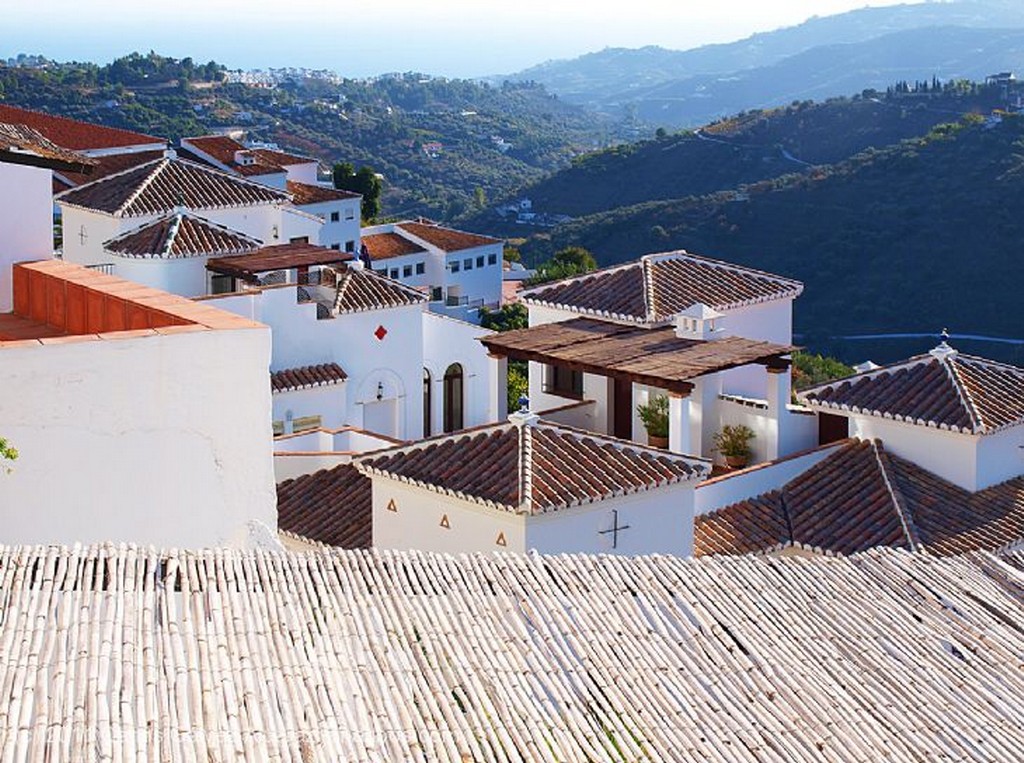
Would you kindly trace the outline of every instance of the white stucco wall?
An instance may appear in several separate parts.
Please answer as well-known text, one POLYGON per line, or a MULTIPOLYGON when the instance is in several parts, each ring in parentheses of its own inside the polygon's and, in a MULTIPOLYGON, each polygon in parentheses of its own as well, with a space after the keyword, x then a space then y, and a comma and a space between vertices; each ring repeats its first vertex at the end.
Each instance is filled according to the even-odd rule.
POLYGON ((353 253, 358 254, 360 250, 360 199, 343 199, 339 200, 303 205, 299 208, 304 212, 318 216, 323 220, 323 224, 319 231, 317 243, 323 246, 330 247, 335 244, 340 251, 346 251, 346 242, 353 242, 353 253), (331 216, 334 212, 338 213, 339 221, 331 222, 331 216))
POLYGON ((0 531, 0 543, 95 543, 109 541, 189 548, 246 544, 250 519, 276 529, 276 505, 270 431, 270 392, 266 377, 270 356, 270 333, 263 328, 162 334, 151 333, 10 347, 0 350, 0 420, 4 434, 21 453, 10 474, 0 474, 0 503, 4 516, 0 531))
POLYGON ((544 553, 604 553, 626 555, 661 553, 682 556, 692 555, 693 543, 694 487, 692 483, 679 483, 667 487, 606 500, 591 504, 528 517, 526 521, 526 547, 544 553), (600 534, 613 526, 613 510, 617 511, 617 520, 620 530, 615 548, 612 533, 600 534))
POLYGON ((191 297, 203 296, 208 293, 209 275, 206 269, 207 256, 165 259, 155 258, 135 258, 118 256, 107 252, 105 261, 114 264, 113 274, 131 281, 182 296, 191 297))
POLYGON ((977 485, 979 490, 1024 474, 1024 424, 978 438, 978 445, 977 485))
POLYGON ((440 286, 444 279, 432 278, 434 271, 431 267, 432 256, 428 253, 421 252, 412 254, 387 258, 373 262, 372 270, 383 276, 399 281, 404 284, 415 288, 423 287, 440 286), (423 264, 425 273, 418 275, 416 274, 416 264, 423 264), (410 268, 410 275, 405 277, 404 273, 406 268, 410 268))
POLYGON ((448 264, 446 285, 449 294, 456 294, 467 297, 471 300, 482 299, 485 305, 496 305, 500 303, 502 286, 502 267, 503 247, 501 243, 486 245, 448 254, 446 260, 448 264), (451 265, 454 261, 459 263, 459 272, 451 272, 451 265), (495 255, 495 264, 488 264, 489 255, 495 255), (472 260, 472 268, 468 271, 465 266, 467 260, 472 260), (483 265, 479 267, 476 260, 483 256, 483 265))
POLYGON ((0 257, 0 313, 12 311, 12 264, 19 262, 51 258, 53 254, 52 172, 48 169, 4 163, 0 162, 0 257))
POLYGON ((375 476, 373 480, 373 546, 377 548, 398 549, 416 549, 448 553, 466 553, 500 551, 525 552, 525 524, 523 516, 402 483, 388 478, 375 476), (397 511, 389 511, 386 506, 393 500, 397 511), (442 518, 447 515, 449 527, 442 527, 442 518), (503 532, 505 545, 499 545, 498 538, 503 532))
POLYGON ((493 333, 476 325, 428 312, 422 312, 423 332, 423 365, 431 374, 432 434, 440 434, 443 429, 443 379, 447 368, 455 362, 463 366, 464 404, 464 426, 469 427, 496 422, 500 412, 491 410, 490 401, 492 390, 501 385, 500 396, 505 397, 504 380, 499 380, 495 363, 488 358, 486 348, 479 342, 479 338, 493 333))
MULTIPOLYGON (((347 381, 339 383, 282 392, 272 393, 273 417, 274 421, 286 422, 313 416, 321 416, 321 426, 327 428, 336 428, 344 426, 348 409, 347 402, 347 381)), ((288 426, 285 422, 286 431, 288 426)))

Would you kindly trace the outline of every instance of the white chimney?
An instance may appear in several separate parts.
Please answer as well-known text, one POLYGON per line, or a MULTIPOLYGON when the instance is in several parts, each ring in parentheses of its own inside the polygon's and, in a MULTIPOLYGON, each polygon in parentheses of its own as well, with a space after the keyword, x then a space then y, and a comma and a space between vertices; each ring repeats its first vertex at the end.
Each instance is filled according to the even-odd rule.
POLYGON ((702 303, 696 303, 675 316, 675 333, 678 338, 708 341, 724 337, 725 333, 721 325, 725 315, 702 303))
POLYGON ((252 166, 255 162, 255 157, 252 152, 245 150, 236 150, 234 157, 235 163, 240 166, 252 166))

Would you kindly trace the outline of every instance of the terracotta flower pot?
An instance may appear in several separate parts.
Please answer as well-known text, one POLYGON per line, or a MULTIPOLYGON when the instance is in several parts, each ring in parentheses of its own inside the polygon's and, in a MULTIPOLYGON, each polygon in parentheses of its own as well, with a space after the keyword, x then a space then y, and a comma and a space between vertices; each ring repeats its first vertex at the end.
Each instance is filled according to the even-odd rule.
POLYGON ((648 445, 652 447, 663 449, 667 449, 669 444, 669 438, 650 434, 648 434, 648 445))
POLYGON ((726 456, 725 459, 728 466, 732 469, 741 469, 748 465, 748 456, 726 456))

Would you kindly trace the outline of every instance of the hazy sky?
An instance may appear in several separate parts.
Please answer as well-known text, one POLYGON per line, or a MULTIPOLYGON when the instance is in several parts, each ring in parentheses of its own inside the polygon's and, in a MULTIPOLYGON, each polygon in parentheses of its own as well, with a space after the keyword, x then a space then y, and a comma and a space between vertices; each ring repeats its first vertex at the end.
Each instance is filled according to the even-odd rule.
POLYGON ((611 46, 637 47, 650 44, 679 49, 738 39, 755 32, 798 23, 812 15, 826 15, 869 5, 893 5, 893 0, 598 0, 568 4, 541 0, 434 0, 364 0, 360 2, 331 2, 324 0, 58 0, 6 0, 0 37, 0 58, 21 52, 42 54, 58 60, 106 61, 133 50, 222 62, 233 68, 262 68, 287 65, 333 69, 349 77, 410 70, 449 76, 472 76, 516 71, 548 59, 570 57, 611 46))

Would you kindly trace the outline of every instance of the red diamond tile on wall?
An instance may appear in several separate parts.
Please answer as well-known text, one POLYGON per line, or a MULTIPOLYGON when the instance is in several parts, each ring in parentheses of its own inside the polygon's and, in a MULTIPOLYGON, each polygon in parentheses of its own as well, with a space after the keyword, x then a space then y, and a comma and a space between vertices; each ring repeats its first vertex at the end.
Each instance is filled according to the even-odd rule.
POLYGON ((374 332, 374 336, 381 342, 386 336, 388 332, 386 328, 381 325, 379 325, 374 332))

